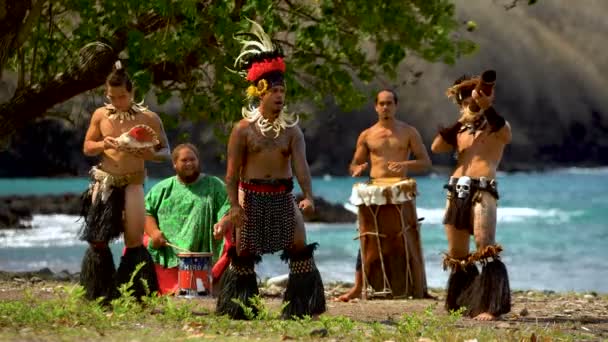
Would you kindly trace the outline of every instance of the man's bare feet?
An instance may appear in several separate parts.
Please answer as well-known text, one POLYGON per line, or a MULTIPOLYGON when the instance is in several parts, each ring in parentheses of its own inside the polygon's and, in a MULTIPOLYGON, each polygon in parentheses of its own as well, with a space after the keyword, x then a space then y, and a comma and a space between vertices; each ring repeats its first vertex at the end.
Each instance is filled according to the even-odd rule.
POLYGON ((355 287, 354 287, 348 292, 340 296, 335 299, 337 301, 348 302, 352 299, 357 298, 361 298, 361 289, 359 289, 355 287))
POLYGON ((496 320, 496 317, 493 315, 489 313, 481 313, 473 318, 473 320, 484 321, 489 321, 496 320))

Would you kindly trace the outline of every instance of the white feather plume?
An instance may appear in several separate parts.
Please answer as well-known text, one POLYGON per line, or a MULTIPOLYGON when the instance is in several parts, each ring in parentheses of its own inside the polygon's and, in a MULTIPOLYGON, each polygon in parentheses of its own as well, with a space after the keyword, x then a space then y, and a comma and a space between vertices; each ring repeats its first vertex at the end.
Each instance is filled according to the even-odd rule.
POLYGON ((270 52, 275 49, 274 45, 271 39, 265 32, 261 26, 256 22, 247 18, 245 19, 252 24, 250 32, 258 40, 254 40, 252 36, 247 36, 251 39, 239 39, 242 45, 241 52, 235 61, 234 66, 236 67, 243 62, 243 58, 251 55, 255 55, 266 52, 270 52))

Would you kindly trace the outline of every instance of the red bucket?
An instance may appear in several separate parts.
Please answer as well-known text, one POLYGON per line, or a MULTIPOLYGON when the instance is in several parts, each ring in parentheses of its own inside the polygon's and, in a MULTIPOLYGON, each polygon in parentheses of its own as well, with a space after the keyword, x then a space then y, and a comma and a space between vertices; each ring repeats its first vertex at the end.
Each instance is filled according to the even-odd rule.
POLYGON ((212 253, 192 252, 187 253, 178 253, 177 256, 179 258, 178 285, 179 288, 178 295, 191 297, 198 296, 206 296, 211 294, 211 282, 210 278, 211 274, 212 253))

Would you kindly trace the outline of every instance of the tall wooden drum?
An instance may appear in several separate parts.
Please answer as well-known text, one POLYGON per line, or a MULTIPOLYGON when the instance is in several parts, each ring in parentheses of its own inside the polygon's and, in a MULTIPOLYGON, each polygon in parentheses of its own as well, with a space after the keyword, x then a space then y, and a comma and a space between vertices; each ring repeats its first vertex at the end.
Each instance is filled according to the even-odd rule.
POLYGON ((394 298, 422 298, 426 291, 426 281, 418 220, 416 212, 415 199, 417 195, 417 189, 415 180, 410 178, 382 178, 372 180, 366 183, 358 183, 353 186, 350 202, 358 207, 359 235, 360 241, 364 292, 371 286, 371 296, 386 296, 394 298))

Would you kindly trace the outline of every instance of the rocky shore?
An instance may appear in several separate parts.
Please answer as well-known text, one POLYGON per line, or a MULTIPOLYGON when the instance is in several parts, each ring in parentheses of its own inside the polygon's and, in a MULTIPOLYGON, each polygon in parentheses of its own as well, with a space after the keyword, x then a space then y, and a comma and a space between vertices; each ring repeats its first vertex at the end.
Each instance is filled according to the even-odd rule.
MULTIPOLYGON (((57 214, 78 215, 80 210, 80 195, 67 193, 58 195, 24 196, 10 196, 0 197, 0 229, 15 228, 21 228, 25 229, 30 228, 28 223, 32 218, 33 215, 44 215, 57 214)), ((306 222, 320 222, 339 223, 354 222, 357 216, 347 210, 340 204, 331 203, 322 198, 318 197, 315 200, 316 212, 312 215, 304 217, 306 222)), ((302 195, 296 195, 296 200, 300 200, 302 195)))
POLYGON ((0 282, 28 283, 33 284, 43 281, 77 282, 79 278, 79 273, 71 273, 66 270, 58 272, 54 272, 48 268, 43 268, 36 271, 14 272, 4 271, 0 270, 0 282))
POLYGON ((80 195, 67 193, 58 195, 46 195, 36 196, 32 195, 26 196, 12 196, 0 197, 0 229, 13 228, 30 228, 28 223, 32 218, 32 216, 37 214, 46 215, 57 214, 78 215, 80 211, 80 195))

